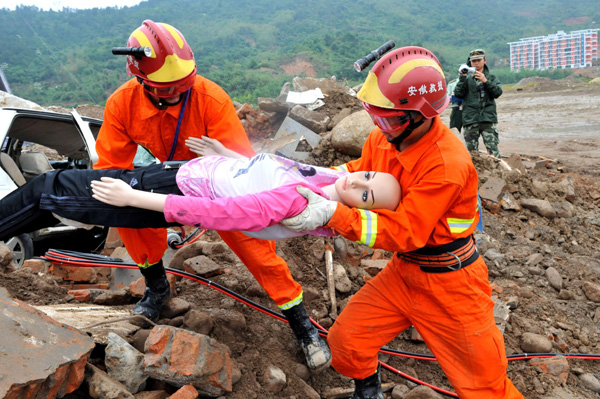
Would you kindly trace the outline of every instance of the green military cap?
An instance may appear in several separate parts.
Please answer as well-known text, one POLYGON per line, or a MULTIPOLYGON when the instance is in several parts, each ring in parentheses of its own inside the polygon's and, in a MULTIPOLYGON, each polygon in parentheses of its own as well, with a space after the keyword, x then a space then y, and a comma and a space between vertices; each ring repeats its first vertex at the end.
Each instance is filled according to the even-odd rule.
POLYGON ((485 51, 482 49, 476 49, 472 51, 471 51, 469 55, 469 59, 470 61, 473 60, 481 59, 485 58, 485 51))

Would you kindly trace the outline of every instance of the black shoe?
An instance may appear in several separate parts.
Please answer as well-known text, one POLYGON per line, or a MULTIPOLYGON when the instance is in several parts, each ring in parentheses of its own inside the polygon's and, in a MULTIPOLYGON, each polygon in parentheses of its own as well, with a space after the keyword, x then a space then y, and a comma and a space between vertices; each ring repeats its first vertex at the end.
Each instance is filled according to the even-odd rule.
POLYGON ((323 339, 319 336, 318 331, 312 323, 303 304, 303 302, 291 308, 282 311, 286 317, 306 358, 307 366, 314 372, 319 372, 329 366, 331 359, 331 351, 323 339))
POLYGON ((355 391, 351 399, 383 399, 383 392, 381 387, 380 370, 380 366, 379 364, 376 373, 364 379, 355 379, 355 391))
POLYGON ((147 269, 140 269, 145 278, 146 283, 146 287, 143 298, 136 304, 132 312, 133 315, 141 315, 153 321, 155 321, 158 317, 161 309, 165 303, 170 297, 171 294, 169 281, 166 276, 162 262, 158 264, 151 266, 147 269))

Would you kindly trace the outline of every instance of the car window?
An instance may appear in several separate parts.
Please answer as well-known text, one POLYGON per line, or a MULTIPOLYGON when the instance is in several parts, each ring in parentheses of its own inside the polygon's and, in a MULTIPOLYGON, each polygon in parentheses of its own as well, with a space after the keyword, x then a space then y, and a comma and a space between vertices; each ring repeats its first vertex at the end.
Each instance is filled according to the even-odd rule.
POLYGON ((138 145, 137 151, 133 161, 134 168, 146 166, 157 163, 157 160, 147 149, 140 145, 138 145))

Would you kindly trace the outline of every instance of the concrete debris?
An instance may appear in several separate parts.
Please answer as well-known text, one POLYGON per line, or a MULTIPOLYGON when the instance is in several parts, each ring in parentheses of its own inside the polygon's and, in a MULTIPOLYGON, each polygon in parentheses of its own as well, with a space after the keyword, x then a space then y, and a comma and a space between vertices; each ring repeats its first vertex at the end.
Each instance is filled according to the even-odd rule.
POLYGON ((0 287, 0 324, 1 328, 0 341, 0 397, 29 399, 61 397, 76 390, 82 382, 87 359, 94 347, 94 341, 84 333, 70 326, 57 322, 42 312, 10 296, 5 288, 0 287))

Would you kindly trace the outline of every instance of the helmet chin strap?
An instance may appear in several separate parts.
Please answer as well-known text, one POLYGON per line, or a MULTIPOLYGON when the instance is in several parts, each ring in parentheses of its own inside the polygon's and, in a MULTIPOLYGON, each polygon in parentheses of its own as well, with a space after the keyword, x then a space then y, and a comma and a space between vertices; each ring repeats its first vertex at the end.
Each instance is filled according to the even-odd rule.
MULTIPOLYGON (((154 105, 158 108, 162 110, 163 110, 170 106, 175 106, 179 104, 183 99, 184 96, 182 92, 180 95, 179 100, 174 103, 171 103, 164 101, 164 99, 150 95, 150 93, 146 92, 146 94, 154 105)), ((135 76, 140 84, 143 85, 143 80, 139 77, 135 76)))
POLYGON ((162 98, 158 98, 157 103, 159 107, 164 107, 175 106, 179 104, 183 99, 184 95, 180 95, 179 100, 174 103, 170 103, 165 101, 164 102, 162 98))
POLYGON ((425 120, 424 118, 417 122, 416 123, 414 117, 420 115, 420 113, 411 111, 410 113, 411 117, 408 125, 405 129, 403 133, 396 137, 392 139, 388 139, 388 142, 394 145, 399 152, 400 150, 400 146, 403 141, 419 127, 423 124, 425 120))

